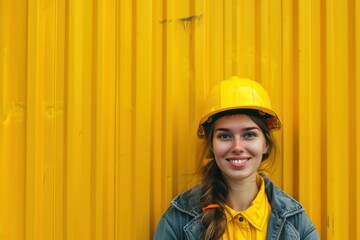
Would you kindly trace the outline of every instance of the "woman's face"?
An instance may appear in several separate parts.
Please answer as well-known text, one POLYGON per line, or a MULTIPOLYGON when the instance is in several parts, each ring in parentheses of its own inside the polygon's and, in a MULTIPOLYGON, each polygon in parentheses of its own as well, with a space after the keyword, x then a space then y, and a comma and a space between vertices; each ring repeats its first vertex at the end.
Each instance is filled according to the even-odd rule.
POLYGON ((258 125, 248 116, 244 114, 239 114, 235 115, 231 115, 220 118, 214 123, 214 132, 212 142, 212 150, 214 154, 216 163, 222 171, 225 178, 230 181, 237 181, 251 178, 256 176, 257 170, 262 160, 262 155, 268 151, 268 147, 263 133, 258 125))

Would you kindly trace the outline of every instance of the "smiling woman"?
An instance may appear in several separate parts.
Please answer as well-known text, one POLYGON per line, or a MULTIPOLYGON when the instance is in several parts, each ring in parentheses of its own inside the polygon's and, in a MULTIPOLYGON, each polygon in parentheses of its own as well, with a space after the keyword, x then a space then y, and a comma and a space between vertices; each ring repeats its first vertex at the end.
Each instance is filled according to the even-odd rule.
POLYGON ((317 231, 301 205, 295 200, 274 185, 272 181, 264 175, 259 173, 260 166, 267 161, 274 147, 274 142, 271 131, 280 129, 281 123, 276 113, 272 108, 266 91, 261 85, 251 80, 234 77, 228 80, 223 81, 211 91, 205 104, 205 110, 199 124, 198 137, 204 140, 205 147, 202 156, 208 156, 207 162, 202 169, 201 182, 190 190, 177 196, 158 224, 154 239, 280 239, 319 239, 317 231))

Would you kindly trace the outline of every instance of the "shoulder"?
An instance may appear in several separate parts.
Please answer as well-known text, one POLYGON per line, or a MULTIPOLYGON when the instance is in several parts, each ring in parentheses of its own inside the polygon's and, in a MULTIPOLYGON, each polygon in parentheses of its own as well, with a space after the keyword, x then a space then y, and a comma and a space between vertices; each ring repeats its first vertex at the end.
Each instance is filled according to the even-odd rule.
POLYGON ((272 210, 272 215, 270 221, 269 226, 274 229, 279 228, 274 226, 283 224, 283 228, 281 232, 282 239, 319 239, 319 237, 315 227, 306 213, 304 207, 300 203, 276 186, 270 179, 263 175, 264 180, 266 185, 266 192, 270 201, 272 210))
POLYGON ((303 212, 304 210, 303 206, 297 201, 278 187, 266 176, 263 174, 260 175, 264 178, 265 186, 265 190, 269 200, 271 204, 272 211, 281 216, 285 217, 299 212, 303 212))
POLYGON ((199 215, 200 213, 201 215, 200 202, 201 191, 200 187, 196 186, 195 187, 180 194, 174 198, 171 202, 171 207, 179 211, 192 216, 194 217, 199 215))
POLYGON ((178 195, 172 200, 170 205, 166 211, 161 218, 157 226, 155 234, 154 239, 185 239, 185 235, 192 231, 197 231, 190 229, 197 226, 201 215, 201 211, 199 206, 200 198, 201 193, 199 189, 195 187, 178 195))

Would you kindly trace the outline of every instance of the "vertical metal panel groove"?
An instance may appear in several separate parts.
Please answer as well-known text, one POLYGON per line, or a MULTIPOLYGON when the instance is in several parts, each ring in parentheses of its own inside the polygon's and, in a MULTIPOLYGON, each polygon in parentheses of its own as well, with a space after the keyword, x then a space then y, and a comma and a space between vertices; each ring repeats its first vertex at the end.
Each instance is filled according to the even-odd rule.
POLYGON ((60 220, 62 223, 61 229, 59 229, 59 233, 61 237, 66 238, 68 235, 67 221, 68 217, 68 202, 67 204, 68 195, 67 188, 68 184, 68 180, 66 176, 68 175, 69 150, 68 148, 69 144, 68 143, 69 137, 68 133, 69 123, 68 109, 69 103, 69 94, 68 96, 69 82, 69 51, 70 47, 69 46, 70 39, 68 30, 70 26, 69 17, 70 13, 69 8, 69 0, 65 0, 64 13, 64 20, 65 24, 64 29, 64 74, 64 120, 63 137, 64 135, 63 142, 63 149, 64 153, 62 178, 59 180, 64 182, 60 191, 63 195, 61 200, 63 209, 62 214, 62 219, 60 220))
MULTIPOLYGON (((327 43, 327 39, 326 18, 327 20, 326 11, 326 0, 320 0, 320 7, 321 8, 320 15, 320 26, 321 24, 320 33, 321 38, 320 51, 320 62, 321 68, 320 79, 320 83, 323 89, 327 89, 327 63, 327 55, 326 51, 328 42, 327 43)), ((328 169, 328 164, 327 162, 328 156, 326 140, 328 138, 327 129, 328 129, 327 122, 328 115, 326 110, 327 102, 327 91, 320 91, 321 101, 321 108, 320 112, 322 125, 320 133, 323 138, 320 151, 321 159, 321 165, 323 169, 328 169)), ((321 212, 318 216, 321 220, 321 222, 328 221, 328 216, 327 212, 328 206, 328 201, 322 200, 328 196, 328 191, 327 187, 322 187, 321 192, 322 199, 321 200, 321 206, 320 210, 321 212)), ((318 225, 318 229, 320 236, 324 237, 327 236, 327 226, 324 224, 318 225)), ((321 181, 321 185, 325 186, 328 178, 328 171, 322 171, 321 173, 322 177, 321 181)))
MULTIPOLYGON (((99 126, 98 116, 98 112, 97 103, 100 102, 95 100, 99 98, 98 97, 97 90, 103 86, 99 86, 98 70, 99 64, 101 67, 101 59, 98 60, 99 56, 98 51, 98 16, 97 12, 98 10, 98 5, 96 0, 94 0, 90 3, 91 7, 91 27, 92 31, 91 36, 92 41, 91 52, 92 58, 89 64, 91 68, 91 75, 90 73, 91 81, 90 93, 91 99, 90 98, 91 103, 90 106, 91 116, 95 116, 90 120, 91 129, 90 136, 91 136, 90 149, 90 184, 92 187, 90 191, 90 234, 91 240, 93 240, 97 237, 98 239, 101 234, 97 232, 96 224, 100 225, 102 221, 97 222, 98 217, 96 213, 97 208, 95 201, 98 201, 101 193, 97 187, 96 182, 101 182, 102 179, 99 179, 98 177, 96 168, 100 168, 100 164, 96 165, 96 160, 98 152, 97 149, 100 146, 97 146, 98 141, 97 140, 100 136, 97 135, 99 126)), ((103 221, 105 220, 104 216, 100 216, 103 221)))
MULTIPOLYGON (((358 226, 357 224, 358 222, 356 213, 357 205, 358 200, 355 193, 354 193, 353 189, 357 189, 356 174, 357 176, 356 169, 357 162, 352 160, 356 159, 356 145, 357 141, 355 133, 357 126, 356 121, 357 123, 356 115, 354 115, 358 106, 356 102, 356 67, 355 69, 356 60, 355 51, 352 50, 356 48, 356 38, 355 31, 356 33, 355 22, 355 1, 349 0, 348 3, 348 28, 349 35, 347 44, 349 49, 348 56, 349 67, 348 68, 349 73, 348 100, 350 109, 349 110, 349 118, 348 126, 350 126, 349 145, 347 150, 349 153, 349 174, 348 172, 349 180, 349 184, 350 194, 349 198, 348 205, 354 207, 354 210, 350 210, 349 217, 349 222, 354 224, 354 226, 358 226)), ((350 223, 348 227, 349 235, 349 239, 356 239, 356 228, 351 227, 350 223)))

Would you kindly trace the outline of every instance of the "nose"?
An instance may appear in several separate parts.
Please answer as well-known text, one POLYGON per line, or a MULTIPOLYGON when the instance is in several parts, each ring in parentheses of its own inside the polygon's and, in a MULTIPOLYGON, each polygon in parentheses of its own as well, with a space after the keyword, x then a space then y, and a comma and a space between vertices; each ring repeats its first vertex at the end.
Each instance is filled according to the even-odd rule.
POLYGON ((232 144, 232 151, 235 153, 240 153, 244 151, 244 143, 239 137, 235 137, 232 144))

